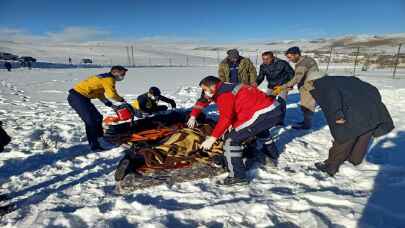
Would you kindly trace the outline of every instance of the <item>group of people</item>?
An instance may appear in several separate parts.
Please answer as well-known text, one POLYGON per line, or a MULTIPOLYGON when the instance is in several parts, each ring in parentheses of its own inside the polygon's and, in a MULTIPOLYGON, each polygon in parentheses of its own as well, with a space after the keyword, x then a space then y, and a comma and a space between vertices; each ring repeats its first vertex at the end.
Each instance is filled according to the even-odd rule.
MULTIPOLYGON (((386 108, 382 102, 378 90, 373 86, 354 77, 344 76, 328 76, 320 70, 315 60, 311 57, 302 55, 299 47, 291 47, 285 53, 286 58, 295 64, 294 70, 287 61, 277 58, 270 50, 261 54, 263 62, 258 73, 253 63, 248 58, 242 57, 236 49, 227 50, 227 57, 219 64, 218 77, 214 76, 205 77, 199 84, 202 90, 201 96, 193 107, 187 125, 192 129, 198 124, 197 119, 205 107, 213 103, 217 105, 219 116, 216 126, 212 132, 201 145, 201 150, 209 150, 217 140, 221 138, 225 139, 224 155, 229 174, 223 183, 229 185, 248 183, 245 165, 242 158, 245 148, 257 148, 272 159, 278 159, 279 153, 269 130, 274 127, 285 125, 286 107, 288 92, 297 86, 299 90, 301 100, 300 104, 303 115, 302 121, 293 124, 292 128, 298 130, 308 130, 312 128, 312 121, 317 103, 325 114, 334 141, 327 160, 315 164, 316 168, 332 176, 336 174, 343 163, 348 161, 355 165, 360 164, 366 153, 372 137, 376 137, 389 133, 394 127, 392 120, 386 108), (261 91, 258 87, 266 79, 268 83, 266 92, 261 91)), ((105 149, 100 146, 99 139, 103 136, 102 121, 102 116, 90 100, 97 99, 113 109, 118 108, 110 100, 118 102, 127 102, 122 96, 118 95, 115 85, 116 81, 122 81, 125 77, 127 69, 121 66, 115 66, 107 73, 91 76, 75 85, 69 92, 68 102, 85 123, 87 137, 92 151, 101 151, 105 149)), ((141 118, 146 115, 167 110, 167 106, 159 105, 159 101, 165 102, 176 108, 175 101, 163 96, 157 87, 151 87, 148 92, 138 97, 132 104, 137 117, 141 118)))

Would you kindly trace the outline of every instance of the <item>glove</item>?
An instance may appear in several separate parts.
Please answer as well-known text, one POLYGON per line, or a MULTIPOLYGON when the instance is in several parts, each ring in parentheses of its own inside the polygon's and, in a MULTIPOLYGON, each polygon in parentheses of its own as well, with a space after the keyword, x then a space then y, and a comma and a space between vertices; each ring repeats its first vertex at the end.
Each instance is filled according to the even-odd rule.
POLYGON ((187 124, 188 127, 190 128, 194 128, 196 124, 196 117, 192 116, 191 116, 188 121, 187 124))
POLYGON ((273 91, 273 95, 276 96, 277 96, 283 92, 284 90, 285 89, 281 86, 278 86, 274 87, 273 91))
POLYGON ((204 150, 210 150, 215 142, 216 142, 217 138, 213 137, 214 136, 210 136, 201 144, 200 148, 204 150))

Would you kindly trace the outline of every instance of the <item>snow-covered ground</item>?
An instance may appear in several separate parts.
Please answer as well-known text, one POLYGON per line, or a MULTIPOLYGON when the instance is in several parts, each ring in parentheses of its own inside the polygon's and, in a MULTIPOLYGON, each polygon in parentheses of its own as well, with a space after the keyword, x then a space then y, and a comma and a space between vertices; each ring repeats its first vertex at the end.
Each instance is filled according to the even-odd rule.
MULTIPOLYGON (((18 209, 0 219, 1 227, 191 227, 354 227, 358 226, 373 227, 405 227, 405 210, 403 206, 405 190, 405 79, 391 80, 388 72, 381 71, 368 73, 361 78, 377 86, 381 91, 384 100, 395 122, 396 129, 385 137, 375 140, 365 162, 358 168, 346 163, 335 178, 331 178, 315 170, 312 163, 326 159, 331 143, 331 137, 321 112, 317 111, 314 130, 307 132, 297 132, 288 127, 274 131, 278 136, 278 146, 283 149, 278 168, 261 169, 251 173, 256 178, 248 187, 238 188, 216 186, 213 180, 206 179, 189 183, 177 184, 171 187, 159 186, 125 195, 116 195, 113 174, 116 165, 123 155, 120 147, 105 152, 91 153, 87 148, 83 125, 76 114, 71 110, 66 101, 67 91, 78 81, 91 74, 102 72, 102 69, 35 69, 10 72, 0 71, 0 117, 13 140, 4 153, 0 154, 0 192, 10 194, 18 209)), ((126 80, 117 86, 129 101, 153 85, 161 87, 165 94, 176 99, 181 107, 190 107, 200 92, 195 85, 204 76, 217 73, 215 67, 195 68, 136 68, 129 71, 126 80)), ((296 91, 289 96, 288 123, 299 119, 298 96, 296 91)), ((112 112, 98 103, 103 113, 112 112)))

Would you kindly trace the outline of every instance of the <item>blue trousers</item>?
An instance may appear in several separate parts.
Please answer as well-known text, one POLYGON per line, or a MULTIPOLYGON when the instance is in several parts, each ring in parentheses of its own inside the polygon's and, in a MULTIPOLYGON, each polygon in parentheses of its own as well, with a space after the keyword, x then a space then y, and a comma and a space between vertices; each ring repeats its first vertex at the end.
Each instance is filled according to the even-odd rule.
POLYGON ((103 136, 103 130, 102 125, 103 117, 91 101, 90 99, 82 95, 74 90, 70 90, 67 100, 71 107, 77 112, 79 116, 85 124, 86 133, 89 144, 91 148, 95 148, 99 146, 98 138, 103 136))
MULTIPOLYGON (((280 104, 277 107, 270 111, 263 113, 256 118, 251 124, 240 129, 234 129, 230 132, 225 141, 224 153, 230 176, 232 177, 245 178, 245 166, 242 159, 243 151, 243 144, 249 141, 255 144, 255 140, 259 140, 263 142, 265 149, 269 154, 267 155, 273 158, 278 155, 277 147, 273 141, 269 131, 269 129, 273 127, 277 124, 282 120, 282 108, 280 104)), ((248 144, 247 147, 252 146, 248 144)))

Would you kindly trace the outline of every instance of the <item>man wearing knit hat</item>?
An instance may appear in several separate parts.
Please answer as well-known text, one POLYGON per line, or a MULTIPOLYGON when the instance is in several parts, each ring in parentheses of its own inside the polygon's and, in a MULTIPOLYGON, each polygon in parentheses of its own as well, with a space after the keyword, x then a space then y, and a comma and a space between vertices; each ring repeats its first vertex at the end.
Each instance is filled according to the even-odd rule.
POLYGON ((238 50, 232 49, 227 51, 227 57, 219 64, 218 75, 220 79, 224 82, 240 84, 240 83, 250 85, 256 86, 256 81, 257 73, 256 68, 249 58, 247 58, 240 56, 238 50))

